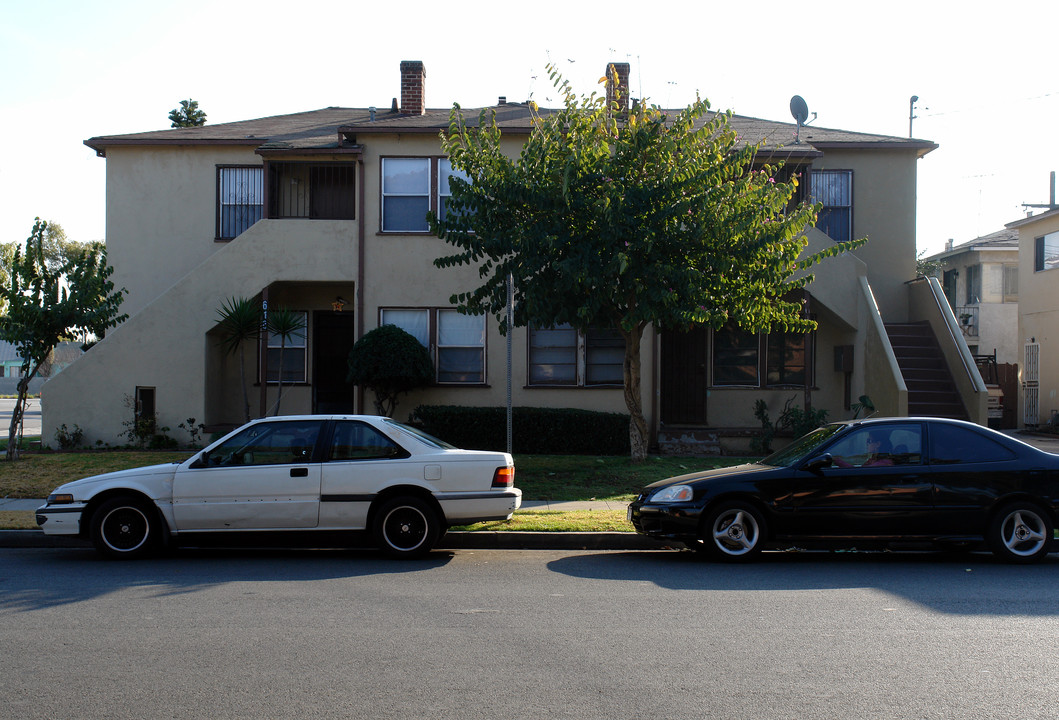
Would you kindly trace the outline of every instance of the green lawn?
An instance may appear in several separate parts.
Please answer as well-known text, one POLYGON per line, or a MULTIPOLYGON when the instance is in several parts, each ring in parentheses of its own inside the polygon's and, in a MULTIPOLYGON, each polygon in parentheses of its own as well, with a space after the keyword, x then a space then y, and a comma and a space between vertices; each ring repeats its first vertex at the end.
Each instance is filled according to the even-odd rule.
MULTIPOLYGON (((642 463, 634 463, 624 457, 518 455, 515 459, 515 483, 523 492, 525 500, 572 501, 605 500, 619 502, 630 502, 644 485, 668 477, 704 469, 733 465, 748 460, 744 458, 698 458, 650 457, 642 463)), ((85 476, 167 462, 178 462, 189 457, 190 452, 109 451, 78 453, 27 453, 15 463, 0 461, 0 497, 25 498, 44 498, 58 485, 85 476)), ((562 512, 526 509, 518 512, 509 522, 475 524, 472 530, 632 531, 622 511, 562 512)), ((32 512, 0 512, 0 529, 35 528, 32 512)))

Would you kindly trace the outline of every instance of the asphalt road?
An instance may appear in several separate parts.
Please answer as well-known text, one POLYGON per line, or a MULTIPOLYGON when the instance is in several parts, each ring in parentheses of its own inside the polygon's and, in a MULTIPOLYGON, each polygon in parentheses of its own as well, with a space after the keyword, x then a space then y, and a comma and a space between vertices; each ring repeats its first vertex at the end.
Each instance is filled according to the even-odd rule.
POLYGON ((186 552, 151 562, 105 562, 87 550, 0 550, 0 707, 8 718, 145 718, 543 718, 1054 718, 1059 699, 1059 558, 1031 568, 999 565, 986 555, 767 554, 763 562, 748 566, 711 565, 679 552, 455 551, 414 564, 391 561, 366 552, 186 552))
MULTIPOLYGON (((41 411, 39 398, 29 398, 27 402, 26 409, 23 416, 23 436, 41 435, 41 411)), ((0 398, 0 429, 5 439, 10 426, 11 417, 16 401, 12 398, 0 398)))

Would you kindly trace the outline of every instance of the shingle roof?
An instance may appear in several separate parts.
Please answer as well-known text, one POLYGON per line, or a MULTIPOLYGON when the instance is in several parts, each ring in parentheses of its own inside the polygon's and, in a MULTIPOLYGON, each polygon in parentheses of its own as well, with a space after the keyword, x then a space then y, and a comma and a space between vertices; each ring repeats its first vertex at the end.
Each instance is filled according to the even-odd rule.
MULTIPOLYGON (((84 142, 103 156, 107 147, 135 145, 248 145, 257 147, 262 151, 333 151, 339 149, 351 150, 353 145, 342 138, 372 134, 413 133, 435 133, 448 128, 450 108, 427 109, 423 115, 405 115, 388 110, 375 111, 373 121, 370 108, 330 108, 237 122, 119 135, 94 137, 84 142)), ((802 126, 799 144, 794 143, 797 128, 795 124, 734 115, 730 123, 741 138, 749 142, 764 141, 764 152, 774 152, 782 148, 783 154, 813 156, 824 148, 837 146, 862 148, 915 150, 921 156, 937 147, 933 142, 808 126, 802 126)), ((529 133, 532 113, 528 103, 504 103, 485 110, 496 112, 496 122, 501 129, 518 134, 529 133)), ((463 109, 464 116, 470 125, 477 125, 480 109, 463 109)), ((538 112, 547 114, 555 111, 541 108, 538 112)))
POLYGON ((1017 250, 1019 243, 1017 230, 1008 228, 991 233, 957 245, 953 245, 952 248, 926 258, 926 260, 938 260, 962 253, 988 249, 999 250, 1008 249, 1017 250))

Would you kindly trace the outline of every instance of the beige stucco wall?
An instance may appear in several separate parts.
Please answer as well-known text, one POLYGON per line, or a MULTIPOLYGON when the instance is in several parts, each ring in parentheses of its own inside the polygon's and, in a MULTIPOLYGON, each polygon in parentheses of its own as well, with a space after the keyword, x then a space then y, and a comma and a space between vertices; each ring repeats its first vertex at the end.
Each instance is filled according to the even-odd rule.
POLYGON ((230 148, 215 146, 170 146, 158 147, 119 146, 107 148, 107 259, 114 268, 113 280, 116 288, 125 288, 128 292, 122 309, 131 316, 137 313, 157 296, 223 246, 215 242, 217 205, 216 166, 225 164, 262 165, 262 159, 252 147, 230 148))
POLYGON ((903 322, 907 320, 908 302, 903 283, 915 277, 916 237, 916 152, 907 150, 897 151, 874 150, 870 152, 828 148, 823 157, 813 162, 813 169, 853 170, 853 233, 855 238, 868 237, 868 243, 852 252, 866 264, 868 279, 885 322, 903 322))
MULTIPOLYGON (((1055 269, 1038 272, 1034 270, 1035 238, 1054 232, 1059 232, 1059 213, 1051 212, 1036 218, 1019 222, 1019 340, 1023 343, 1034 341, 1040 345, 1039 406, 1038 423, 1045 423, 1049 421, 1054 411, 1059 411, 1059 270, 1055 269)), ((1020 378, 1025 381, 1025 369, 1020 363, 1020 378)), ((1020 427, 1024 421, 1020 414, 1020 427)))
MULTIPOLYGON (((264 220, 231 242, 217 247, 216 252, 119 327, 75 363, 46 383, 42 396, 43 438, 47 443, 59 425, 80 426, 88 444, 100 440, 112 444, 124 444, 122 423, 132 419, 132 412, 123 401, 139 386, 156 388, 158 425, 174 428, 191 416, 201 422, 207 417, 206 374, 210 349, 205 336, 217 323, 216 312, 224 298, 232 296, 253 297, 275 282, 345 282, 356 276, 355 223, 348 221, 311 221, 311 231, 293 233, 290 225, 304 221, 264 220)), ((296 391, 284 408, 294 412, 307 412, 296 391)))

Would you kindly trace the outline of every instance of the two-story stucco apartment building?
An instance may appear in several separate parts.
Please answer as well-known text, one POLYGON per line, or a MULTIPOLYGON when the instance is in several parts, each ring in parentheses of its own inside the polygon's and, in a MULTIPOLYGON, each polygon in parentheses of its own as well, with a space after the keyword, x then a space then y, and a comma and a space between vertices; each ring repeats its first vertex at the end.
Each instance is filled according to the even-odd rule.
MULTIPOLYGON (((237 424, 244 418, 237 355, 226 355, 219 346, 217 309, 230 297, 249 297, 267 307, 283 306, 304 314, 307 330, 283 351, 284 413, 371 411, 371 403, 346 383, 346 357, 359 336, 384 323, 400 325, 426 344, 436 364, 436 385, 406 397, 396 413, 402 420, 418 403, 503 406, 506 397, 507 351, 495 318, 460 316, 447 299, 479 282, 475 268, 437 270, 431 262, 452 249, 427 231, 425 213, 445 206, 451 166, 439 153, 439 132, 448 127, 449 108, 426 108, 426 70, 422 62, 402 62, 400 100, 379 108, 331 108, 232 123, 94 138, 85 141, 107 164, 107 247, 116 285, 129 291, 123 309, 131 317, 45 387, 43 408, 46 440, 60 424, 82 427, 87 439, 115 443, 132 415, 129 397, 171 429, 190 416, 213 427, 237 424)), ((732 123, 746 142, 762 142, 760 162, 785 161, 785 171, 801 174, 801 188, 826 206, 817 227, 806 229, 810 249, 851 237, 869 236, 867 245, 821 265, 805 299, 820 328, 810 335, 754 335, 732 328, 672 334, 648 331, 642 341, 644 401, 653 439, 692 438, 714 443, 725 430, 754 427, 753 400, 764 397, 775 414, 792 395, 800 402, 808 383, 814 407, 827 408, 832 418, 848 417, 848 403, 867 393, 882 413, 901 414, 910 410, 909 390, 883 323, 922 322, 933 328, 971 418, 979 418, 980 378, 966 371, 967 351, 936 281, 914 283, 917 161, 937 146, 927 141, 808 127, 778 122, 735 116, 732 123)), ((523 328, 513 332, 513 404, 623 411, 620 339, 606 327, 582 336, 566 329, 523 328)), ((276 401, 279 349, 274 338, 246 344, 254 415, 266 414, 276 401)), ((493 109, 514 156, 532 127, 529 107, 502 99, 493 109)), ((618 64, 620 81, 627 83, 628 65, 618 64)))
MULTIPOLYGON (((1019 269, 1020 283, 1018 337, 1023 353, 1020 374, 1023 388, 1021 425, 1036 426, 1047 424, 1059 415, 1059 281, 1059 217, 1059 209, 1051 209, 1040 214, 1009 223, 1006 228, 1017 231, 1019 242, 1019 269)), ((1052 207, 1055 202, 1053 177, 1052 207)))

